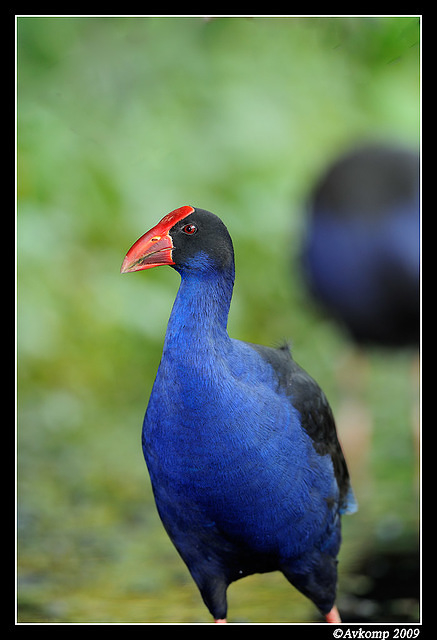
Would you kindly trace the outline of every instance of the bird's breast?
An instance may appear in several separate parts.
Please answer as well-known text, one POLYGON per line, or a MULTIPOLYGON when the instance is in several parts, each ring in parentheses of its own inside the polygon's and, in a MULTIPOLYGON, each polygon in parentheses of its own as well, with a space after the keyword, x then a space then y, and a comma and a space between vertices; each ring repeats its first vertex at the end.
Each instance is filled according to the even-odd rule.
POLYGON ((273 548, 279 533, 294 530, 304 545, 316 529, 314 522, 323 522, 337 500, 338 494, 330 457, 316 454, 312 441, 302 426, 300 415, 285 394, 278 389, 278 379, 272 368, 248 345, 232 341, 224 349, 204 348, 196 354, 187 352, 181 357, 181 352, 164 354, 152 392, 143 427, 144 452, 161 518, 174 522, 176 505, 181 527, 190 528, 193 521, 207 522, 234 538, 240 537, 251 541, 252 549, 273 548))

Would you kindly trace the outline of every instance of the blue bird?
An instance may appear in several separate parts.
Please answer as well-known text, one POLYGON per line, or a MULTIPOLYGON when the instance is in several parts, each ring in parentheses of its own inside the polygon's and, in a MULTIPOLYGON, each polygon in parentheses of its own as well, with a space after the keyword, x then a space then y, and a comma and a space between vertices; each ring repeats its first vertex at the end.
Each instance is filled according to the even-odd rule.
POLYGON ((416 152, 393 145, 370 144, 347 153, 332 164, 314 187, 308 199, 308 216, 306 236, 302 253, 303 268, 313 295, 349 333, 356 346, 418 347, 420 334, 420 260, 419 237, 420 232, 419 157, 416 152))
POLYGON ((341 541, 341 515, 357 509, 346 464, 337 436, 333 415, 326 398, 316 382, 294 362, 287 346, 277 349, 252 344, 230 338, 226 329, 234 282, 234 255, 232 241, 224 223, 211 212, 185 205, 166 216, 131 247, 125 258, 120 272, 131 272, 169 264, 181 275, 181 282, 168 324, 162 356, 144 420, 142 442, 158 512, 168 534, 188 568, 215 622, 226 622, 228 584, 251 574, 280 570, 292 585, 313 601, 328 622, 341 622, 336 605, 337 559, 341 541))

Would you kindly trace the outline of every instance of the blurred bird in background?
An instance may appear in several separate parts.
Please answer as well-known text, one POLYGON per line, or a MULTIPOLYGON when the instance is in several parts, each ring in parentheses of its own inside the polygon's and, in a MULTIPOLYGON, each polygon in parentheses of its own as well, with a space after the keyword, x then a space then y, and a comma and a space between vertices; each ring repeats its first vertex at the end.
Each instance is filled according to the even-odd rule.
POLYGON ((419 282, 419 156, 415 152, 392 146, 372 145, 351 152, 334 162, 310 194, 308 206, 309 217, 306 244, 303 255, 303 262, 311 290, 315 297, 346 329, 357 345, 376 345, 386 347, 418 347, 420 328, 419 282))
MULTIPOLYGON (((333 162, 317 182, 307 198, 307 227, 302 256, 303 271, 309 288, 314 298, 349 334, 352 346, 341 382, 346 399, 338 415, 338 423, 355 424, 357 428, 348 430, 355 444, 350 446, 358 450, 362 465, 367 457, 362 453, 369 448, 372 420, 361 398, 368 370, 367 351, 370 347, 390 349, 409 348, 413 350, 415 381, 417 389, 417 354, 420 338, 420 178, 419 153, 394 144, 369 144, 348 152, 333 162)), ((346 428, 342 437, 347 450, 348 432, 346 428)), ((417 418, 415 424, 417 440, 417 418)))

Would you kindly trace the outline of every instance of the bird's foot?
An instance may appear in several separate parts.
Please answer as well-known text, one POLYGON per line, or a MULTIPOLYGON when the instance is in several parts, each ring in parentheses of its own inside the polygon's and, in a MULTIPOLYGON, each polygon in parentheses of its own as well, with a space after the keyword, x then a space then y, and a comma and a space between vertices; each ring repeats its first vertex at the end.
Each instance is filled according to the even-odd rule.
POLYGON ((329 613, 325 615, 325 619, 327 623, 341 623, 342 621, 338 610, 336 606, 334 606, 329 613))
POLYGON ((227 620, 225 619, 216 619, 215 618, 214 623, 227 623, 227 620))

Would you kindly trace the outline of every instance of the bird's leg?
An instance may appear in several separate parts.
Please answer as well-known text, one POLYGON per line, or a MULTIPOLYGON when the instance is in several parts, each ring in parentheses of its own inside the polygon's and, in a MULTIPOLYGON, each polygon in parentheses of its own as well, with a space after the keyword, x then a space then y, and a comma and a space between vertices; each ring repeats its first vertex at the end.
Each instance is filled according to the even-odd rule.
POLYGON ((227 623, 227 620, 225 619, 216 619, 215 618, 214 623, 227 623))
POLYGON ((334 604, 334 606, 329 613, 325 615, 325 619, 327 623, 342 623, 341 618, 338 610, 336 606, 334 604))

